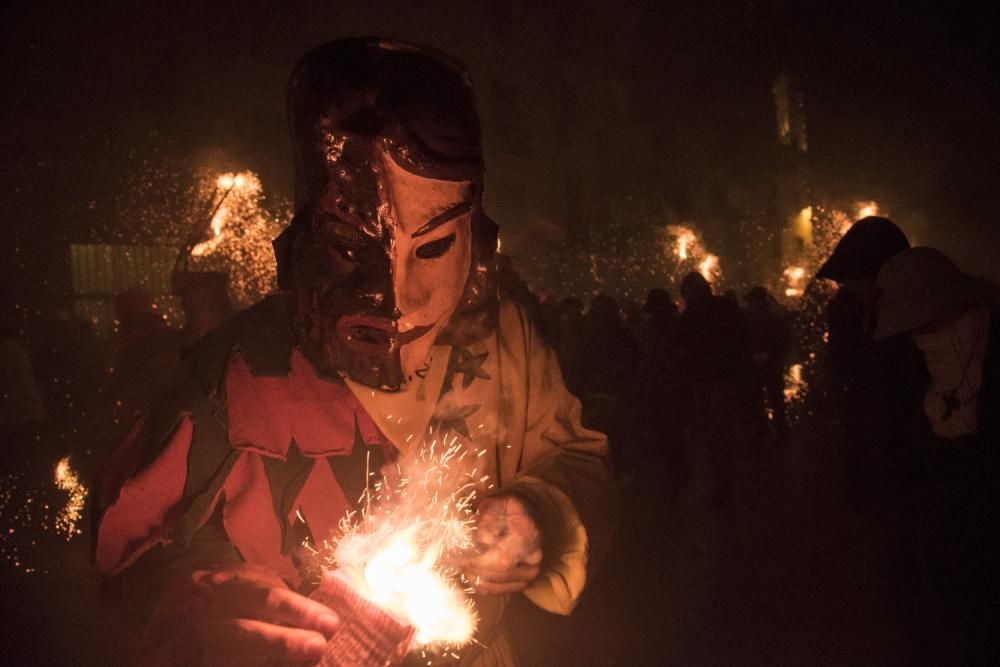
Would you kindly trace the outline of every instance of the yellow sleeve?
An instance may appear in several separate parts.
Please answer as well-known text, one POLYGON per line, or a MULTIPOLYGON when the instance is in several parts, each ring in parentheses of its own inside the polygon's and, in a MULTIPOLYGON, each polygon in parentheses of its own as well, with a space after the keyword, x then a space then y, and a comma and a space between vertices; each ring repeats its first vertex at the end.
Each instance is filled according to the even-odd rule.
POLYGON ((544 538, 543 573, 525 592, 526 596, 541 608, 554 613, 566 615, 575 607, 587 579, 587 573, 607 552, 620 514, 621 499, 609 469, 606 435, 581 426, 581 403, 565 388, 555 353, 539 336, 522 312, 516 311, 523 332, 525 373, 517 388, 525 392, 522 446, 516 473, 507 490, 525 497, 538 513, 544 538))

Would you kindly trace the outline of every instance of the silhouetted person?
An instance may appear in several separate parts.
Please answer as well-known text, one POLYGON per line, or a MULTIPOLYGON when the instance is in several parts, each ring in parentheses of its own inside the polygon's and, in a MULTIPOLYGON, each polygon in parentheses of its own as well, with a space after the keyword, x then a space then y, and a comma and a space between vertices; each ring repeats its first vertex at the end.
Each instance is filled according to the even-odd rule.
POLYGON ((633 335, 624 322, 618 303, 611 297, 601 294, 593 298, 587 316, 578 356, 579 370, 579 396, 584 407, 584 411, 593 426, 608 431, 613 451, 618 447, 616 456, 620 454, 623 440, 618 429, 626 420, 625 398, 633 390, 639 359, 639 346, 633 335))
POLYGON ((710 285, 700 273, 692 271, 681 282, 681 291, 685 306, 679 318, 678 344, 681 356, 681 375, 688 405, 687 414, 689 440, 692 445, 705 451, 711 464, 715 487, 710 503, 717 508, 727 508, 732 502, 732 456, 734 448, 746 442, 753 408, 753 388, 749 369, 746 322, 738 307, 729 300, 713 295, 710 285))
POLYGON ((918 350, 908 338, 900 335, 876 342, 872 336, 877 315, 875 278, 883 263, 897 253, 909 247, 906 237, 896 225, 883 217, 867 217, 855 223, 839 242, 831 256, 817 273, 817 277, 836 281, 841 287, 828 306, 829 348, 834 371, 844 390, 841 417, 844 434, 845 497, 851 506, 862 513, 869 512, 880 497, 891 493, 891 484, 905 483, 912 472, 912 461, 905 460, 912 450, 912 437, 905 428, 914 423, 912 408, 914 395, 924 383, 925 373, 918 350))
POLYGON ((762 389, 772 413, 772 422, 775 430, 777 445, 781 446, 787 437, 788 426, 784 392, 784 374, 791 341, 791 329, 789 323, 774 307, 773 300, 767 290, 760 285, 750 290, 745 296, 747 307, 746 312, 749 334, 749 347, 757 386, 762 389))
MULTIPOLYGON (((925 554, 923 565, 935 593, 960 614, 966 642, 960 654, 928 655, 924 659, 952 661, 963 664, 998 664, 994 638, 995 568, 997 551, 990 521, 995 520, 997 505, 997 447, 1000 443, 1000 313, 997 286, 964 274, 941 252, 931 248, 914 248, 902 251, 884 263, 876 280, 880 293, 876 340, 901 335, 912 339, 920 350, 930 380, 921 385, 920 408, 934 435, 926 441, 925 476, 918 493, 923 511, 918 521, 925 537, 917 554, 925 554)), ((925 618, 922 637, 935 632, 939 618, 925 618)))
POLYGON ((637 375, 635 400, 631 402, 630 408, 637 432, 636 449, 640 451, 633 464, 642 461, 642 465, 634 465, 635 474, 643 477, 647 486, 675 489, 680 486, 678 477, 685 478, 689 467, 684 460, 682 451, 683 435, 679 413, 681 406, 679 391, 679 358, 677 346, 678 324, 678 310, 668 290, 656 288, 650 290, 641 311, 638 329, 638 337, 641 349, 641 361, 637 375))
POLYGON ((173 381, 180 367, 181 353, 180 338, 156 311, 150 294, 142 288, 134 287, 116 295, 114 300, 115 318, 118 324, 114 340, 111 366, 103 397, 106 407, 99 416, 100 445, 111 446, 133 422, 137 414, 148 410, 169 383, 173 381))
POLYGON ((886 218, 870 217, 857 221, 839 242, 829 260, 818 270, 817 277, 838 281, 840 288, 828 305, 829 347, 834 371, 844 393, 840 412, 843 431, 845 495, 849 506, 870 517, 881 532, 885 550, 885 572, 888 582, 889 600, 897 614, 906 660, 917 661, 929 650, 930 644, 947 636, 947 619, 940 618, 934 631, 921 552, 924 541, 920 507, 926 490, 921 486, 922 444, 932 435, 920 407, 928 373, 919 350, 908 335, 896 335, 876 340, 874 335, 878 312, 876 275, 889 259, 910 247, 904 233, 886 218))
POLYGON ((183 348, 188 348, 204 336, 222 325, 234 314, 234 308, 227 289, 228 274, 221 272, 182 272, 174 276, 174 292, 180 295, 185 319, 182 335, 183 348))

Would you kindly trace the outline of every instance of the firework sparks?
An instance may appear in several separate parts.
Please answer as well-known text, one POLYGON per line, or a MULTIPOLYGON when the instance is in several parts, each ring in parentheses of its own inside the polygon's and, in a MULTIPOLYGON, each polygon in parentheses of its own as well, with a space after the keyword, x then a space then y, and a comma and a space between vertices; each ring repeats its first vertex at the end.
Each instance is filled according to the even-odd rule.
POLYGON ((357 522, 354 516, 347 517, 341 527, 341 534, 329 544, 323 556, 325 568, 332 569, 361 595, 415 628, 414 645, 418 649, 447 651, 470 642, 478 621, 456 568, 451 564, 474 548, 475 515, 472 506, 483 479, 482 472, 473 467, 477 459, 453 438, 448 443, 435 439, 421 448, 415 458, 372 487, 362 499, 365 508, 357 522))
POLYGON ((241 306, 249 305, 273 290, 276 285, 276 272, 273 260, 272 240, 277 237, 287 222, 288 212, 282 209, 276 213, 266 208, 262 184, 256 173, 244 172, 223 174, 215 180, 216 191, 223 190, 210 223, 210 237, 194 246, 190 252, 193 270, 225 271, 230 277, 230 288, 235 302, 241 306))
POLYGON ((55 485, 60 490, 68 493, 68 498, 64 507, 60 510, 55 519, 55 530, 69 540, 82 532, 78 526, 89 490, 80 480, 77 474, 70 466, 69 457, 65 457, 56 464, 54 476, 55 485))

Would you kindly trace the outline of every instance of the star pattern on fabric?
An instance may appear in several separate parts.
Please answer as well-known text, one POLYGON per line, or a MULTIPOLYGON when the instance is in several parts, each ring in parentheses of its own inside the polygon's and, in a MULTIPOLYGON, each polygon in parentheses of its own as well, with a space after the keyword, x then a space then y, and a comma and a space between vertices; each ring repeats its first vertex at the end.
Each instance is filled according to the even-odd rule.
POLYGON ((481 406, 477 404, 457 406, 448 410, 437 416, 438 422, 438 427, 441 432, 453 431, 459 433, 467 439, 471 439, 471 435, 467 424, 465 420, 477 411, 481 406))
POLYGON ((451 360, 452 368, 450 369, 452 376, 459 374, 463 375, 462 385, 463 389, 467 389, 475 379, 479 378, 488 380, 492 378, 482 367, 489 355, 488 350, 479 354, 475 354, 463 348, 457 348, 456 353, 451 360))

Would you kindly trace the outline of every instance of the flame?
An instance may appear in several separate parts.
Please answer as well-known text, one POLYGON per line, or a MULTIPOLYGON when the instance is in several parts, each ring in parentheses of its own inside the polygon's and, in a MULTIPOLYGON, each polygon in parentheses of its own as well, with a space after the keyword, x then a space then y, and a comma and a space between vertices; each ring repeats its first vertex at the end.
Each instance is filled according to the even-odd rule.
POLYGON ((692 231, 688 230, 677 238, 677 248, 676 252, 679 259, 684 260, 688 259, 689 255, 689 249, 693 244, 696 239, 692 231))
POLYGON ((813 206, 807 206, 802 208, 794 218, 794 230, 797 236, 807 245, 812 245, 813 241, 813 206))
POLYGON ((70 466, 69 457, 64 457, 57 463, 54 474, 54 483, 60 490, 68 492, 69 496, 66 504, 57 515, 55 521, 55 528, 57 533, 63 533, 68 540, 82 532, 77 526, 81 518, 85 502, 89 492, 85 485, 81 483, 76 473, 70 466))
POLYGON ((789 266, 784 270, 783 275, 787 285, 785 289, 785 295, 788 297, 801 297, 804 293, 804 283, 806 275, 806 271, 804 267, 798 266, 789 266))
POLYGON ((718 256, 709 253, 699 264, 698 269, 701 274, 709 283, 715 283, 721 274, 720 262, 718 256))
POLYGON ((459 647, 470 641, 479 621, 457 578, 459 572, 449 564, 459 555, 472 549, 475 520, 472 506, 479 488, 489 477, 479 476, 473 462, 478 456, 463 464, 469 452, 453 438, 448 446, 441 446, 436 439, 428 446, 421 447, 413 460, 395 470, 399 474, 375 484, 376 498, 367 491, 362 500, 370 504, 356 524, 350 516, 341 525, 341 533, 328 548, 327 563, 345 576, 359 594, 416 628, 414 643, 423 648, 459 647))
POLYGON ((874 201, 870 201, 866 202, 857 202, 855 206, 856 210, 856 215, 855 219, 860 219, 871 216, 878 216, 880 209, 878 203, 874 201))
POLYGON ((252 177, 252 174, 244 173, 227 173, 219 176, 216 182, 219 188, 225 190, 240 189, 253 182, 252 178, 248 177, 248 175, 252 177))
POLYGON ((667 230, 668 235, 674 238, 673 247, 673 252, 681 262, 693 257, 698 250, 698 237, 693 229, 685 225, 668 225, 667 230))
POLYGON ((217 248, 223 239, 223 230, 229 210, 224 206, 220 206, 210 222, 210 226, 213 236, 208 240, 200 243, 194 246, 191 250, 191 255, 197 257, 203 256, 210 253, 217 248))

